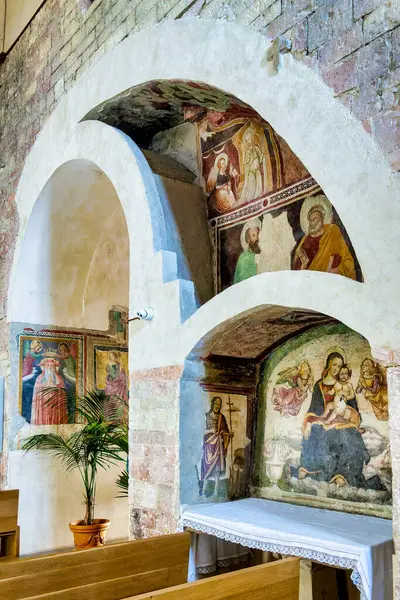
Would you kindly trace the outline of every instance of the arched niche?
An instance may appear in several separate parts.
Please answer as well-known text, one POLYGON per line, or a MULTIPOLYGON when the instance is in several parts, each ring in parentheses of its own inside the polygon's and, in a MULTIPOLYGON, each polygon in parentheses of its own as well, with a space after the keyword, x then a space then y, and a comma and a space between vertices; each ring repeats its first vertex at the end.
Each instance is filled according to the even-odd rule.
POLYGON ((257 308, 222 322, 202 338, 190 352, 185 363, 180 386, 180 505, 225 501, 251 496, 338 510, 390 517, 392 493, 387 381, 385 371, 373 358, 368 342, 363 336, 327 315, 306 310, 279 306, 257 308), (370 393, 367 381, 375 377, 379 383, 375 394, 370 393), (340 394, 345 394, 342 407, 338 405, 340 394))
MULTIPOLYGON (((42 361, 45 352, 53 351, 58 362, 57 386, 75 391, 78 397, 86 391, 108 388, 105 379, 111 351, 118 354, 120 381, 124 380, 127 398, 129 381, 127 338, 110 319, 110 315, 125 315, 129 305, 129 236, 124 210, 113 184, 101 168, 90 159, 76 158, 62 164, 52 173, 39 194, 25 226, 14 271, 13 285, 9 295, 12 318, 10 347, 11 373, 7 403, 9 486, 20 490, 20 525, 22 530, 21 551, 28 554, 71 545, 67 523, 81 515, 81 484, 77 472, 66 474, 60 462, 42 453, 23 453, 20 445, 26 437, 48 430, 67 437, 77 430, 77 424, 66 406, 65 420, 47 423, 33 417, 33 407, 37 381, 44 368, 42 361), (70 364, 67 379, 62 351, 67 349, 70 364), (33 343, 40 344, 36 354, 32 349, 33 343), (102 360, 104 365, 97 370, 96 363, 102 360)), ((109 515, 114 522, 112 537, 119 538, 128 536, 127 499, 116 499, 117 489, 115 482, 122 465, 116 465, 99 473, 97 511, 109 515)))
POLYGON ((12 314, 13 321, 26 323, 108 330, 108 311, 112 305, 128 306, 129 288, 129 242, 127 226, 121 204, 110 180, 95 164, 85 160, 74 160, 66 163, 56 170, 44 187, 36 202, 25 232, 13 283, 12 314))
MULTIPOLYGON (((181 275, 195 283, 196 294, 202 299, 207 297, 199 284, 206 275, 207 263, 199 254, 203 246, 208 247, 208 236, 202 237, 197 223, 199 210, 189 186, 182 188, 181 181, 186 180, 185 171, 202 187, 214 254, 213 266, 214 294, 260 273, 287 270, 313 270, 338 274, 363 282, 361 267, 347 232, 337 212, 316 181, 288 145, 255 110, 231 94, 199 81, 177 80, 154 80, 133 87, 95 107, 85 115, 84 120, 96 120, 119 129, 139 144, 156 175, 160 195, 166 196, 164 216, 167 222, 170 213, 182 242, 169 247, 177 253, 179 263, 186 263, 190 268, 180 268, 181 275), (196 239, 195 251, 186 241, 192 237, 196 239)), ((174 227, 169 217, 169 239, 174 239, 174 227)))

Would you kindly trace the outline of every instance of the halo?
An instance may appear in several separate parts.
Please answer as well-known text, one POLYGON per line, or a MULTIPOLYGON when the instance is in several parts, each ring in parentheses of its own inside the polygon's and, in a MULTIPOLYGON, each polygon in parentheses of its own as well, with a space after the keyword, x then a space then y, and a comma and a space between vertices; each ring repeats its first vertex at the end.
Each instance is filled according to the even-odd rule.
POLYGON ((311 208, 317 205, 319 205, 323 207, 325 211, 324 224, 328 224, 332 222, 332 206, 330 202, 325 195, 321 194, 319 195, 306 197, 302 205, 300 216, 300 222, 301 228, 307 236, 309 227, 308 220, 308 214, 311 208))
POLYGON ((246 232, 249 228, 254 227, 260 228, 259 229, 261 233, 262 224, 260 219, 258 218, 254 218, 248 221, 247 221, 243 227, 241 234, 241 244, 244 251, 248 251, 248 242, 246 242, 245 238, 246 232))
POLYGON ((229 159, 226 153, 225 152, 221 152, 221 153, 217 155, 214 163, 214 167, 217 168, 218 168, 217 164, 218 162, 221 158, 225 159, 227 166, 229 162, 229 159))
POLYGON ((347 364, 347 356, 345 351, 341 347, 337 346, 333 346, 325 353, 323 366, 325 367, 328 356, 332 353, 335 352, 341 355, 345 364, 347 364))

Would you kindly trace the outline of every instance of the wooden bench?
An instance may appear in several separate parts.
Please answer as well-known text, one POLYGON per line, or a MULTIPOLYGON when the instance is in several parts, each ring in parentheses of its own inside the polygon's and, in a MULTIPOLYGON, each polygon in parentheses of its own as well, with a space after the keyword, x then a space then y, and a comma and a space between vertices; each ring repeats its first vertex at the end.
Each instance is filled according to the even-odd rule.
POLYGON ((19 490, 7 490, 5 491, 0 491, 0 557, 2 558, 11 556, 15 557, 19 556, 19 536, 18 515, 19 490))
POLYGON ((24 600, 28 598, 38 597, 42 600, 52 599, 63 600, 120 600, 130 596, 181 584, 187 581, 190 540, 190 533, 184 533, 110 545, 100 548, 95 548, 79 552, 75 551, 40 557, 14 560, 0 563, 0 598, 10 600, 24 600))
POLYGON ((76 551, 34 558, 12 560, 0 564, 0 597, 9 600, 128 600, 205 600, 212 596, 214 600, 260 600, 267 597, 271 600, 298 600, 299 588, 299 559, 286 559, 191 583, 184 583, 187 579, 190 538, 190 533, 184 533, 112 545, 80 552, 76 551))
MULTIPOLYGON (((125 600, 208 600, 212 597, 212 600, 298 600, 299 594, 300 560, 296 558, 289 558, 213 577, 199 581, 137 596, 131 597, 125 600)), ((49 597, 45 600, 57 600, 49 597)))

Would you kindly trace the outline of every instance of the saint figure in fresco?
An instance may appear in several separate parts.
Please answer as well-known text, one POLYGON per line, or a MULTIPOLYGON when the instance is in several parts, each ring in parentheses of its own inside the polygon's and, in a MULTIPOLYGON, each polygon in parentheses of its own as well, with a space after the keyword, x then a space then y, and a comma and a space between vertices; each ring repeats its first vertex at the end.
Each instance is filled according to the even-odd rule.
POLYGON ((216 158, 214 166, 209 175, 207 181, 207 191, 209 194, 214 196, 216 208, 221 213, 225 212, 235 207, 237 203, 232 187, 233 183, 237 177, 237 173, 236 170, 230 167, 228 157, 226 153, 221 153, 216 158))
POLYGON ((297 366, 288 368, 278 374, 276 385, 280 386, 273 389, 272 401, 274 405, 274 409, 279 412, 283 416, 287 418, 298 414, 303 403, 312 389, 314 382, 309 361, 303 361, 297 366))
POLYGON ((41 373, 41 369, 39 365, 41 361, 43 353, 43 346, 41 341, 34 339, 29 343, 29 349, 23 358, 22 371, 22 408, 21 413, 27 422, 31 422, 31 417, 33 393, 36 380, 41 373))
POLYGON ((352 486, 359 488, 379 490, 387 490, 377 474, 366 480, 363 472, 364 468, 370 461, 370 455, 367 449, 360 429, 361 417, 356 398, 347 399, 345 395, 341 396, 349 413, 345 419, 335 416, 332 422, 327 422, 325 415, 327 406, 335 401, 336 391, 339 383, 342 387, 349 382, 339 382, 339 374, 345 363, 344 351, 340 348, 332 348, 328 354, 321 377, 315 384, 313 388, 311 403, 303 423, 303 432, 302 449, 300 459, 300 467, 290 467, 291 475, 303 479, 307 477, 321 481, 335 484, 339 487, 352 486))
POLYGON ((303 204, 301 218, 303 230, 306 234, 301 240, 295 252, 293 270, 309 270, 336 273, 356 280, 355 264, 349 249, 338 226, 328 222, 328 211, 332 212, 327 200, 323 195, 312 199, 306 199, 303 204), (304 208, 308 209, 306 215, 308 223, 307 232, 304 223, 304 208), (306 201, 312 200, 312 205, 309 209, 310 203, 306 201))
POLYGON ((229 445, 234 434, 229 430, 225 416, 221 413, 222 403, 221 397, 215 396, 211 401, 210 411, 206 413, 206 430, 203 437, 203 452, 201 466, 201 478, 202 482, 211 477, 215 480, 214 496, 218 496, 218 487, 219 479, 226 473, 226 456, 229 445))
POLYGON ((234 283, 238 283, 257 274, 257 266, 259 262, 261 249, 260 250, 259 240, 261 228, 261 221, 258 219, 253 219, 244 225, 241 236, 241 240, 243 251, 239 256, 236 266, 234 277, 234 283))
POLYGON ((249 127, 246 132, 243 139, 243 151, 244 173, 244 183, 240 198, 241 203, 250 201, 262 195, 263 191, 263 176, 262 174, 264 158, 262 151, 255 139, 255 132, 253 128, 249 127))
POLYGON ((62 370, 62 374, 66 381, 67 387, 76 387, 76 364, 75 360, 71 354, 70 348, 68 344, 63 342, 58 345, 59 352, 58 356, 61 360, 60 361, 60 365, 62 370))
POLYGON ((43 352, 43 357, 39 365, 41 369, 41 373, 37 378, 34 386, 33 393, 31 423, 37 425, 52 425, 68 423, 67 394, 64 380, 60 374, 60 364, 57 353, 51 350, 43 352), (53 390, 49 394, 49 388, 53 390))
POLYGON ((360 375, 357 387, 357 393, 361 393, 364 392, 364 396, 371 404, 375 415, 378 420, 384 421, 388 421, 388 393, 385 372, 379 368, 379 365, 375 364, 373 360, 367 357, 362 361, 360 369, 360 375))
POLYGON ((122 399, 122 412, 125 413, 126 405, 128 402, 128 378, 124 368, 121 366, 121 356, 119 352, 114 351, 110 351, 108 357, 108 362, 106 366, 106 379, 105 394, 110 397, 110 409, 112 412, 117 411, 122 399))

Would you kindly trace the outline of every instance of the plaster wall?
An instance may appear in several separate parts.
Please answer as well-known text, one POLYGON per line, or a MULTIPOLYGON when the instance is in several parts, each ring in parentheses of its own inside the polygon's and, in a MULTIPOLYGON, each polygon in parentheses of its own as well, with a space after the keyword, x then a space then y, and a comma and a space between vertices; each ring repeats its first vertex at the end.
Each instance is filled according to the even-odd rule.
POLYGON ((47 323, 59 326, 72 327, 86 326, 106 330, 108 326, 108 309, 114 304, 127 305, 128 271, 128 242, 126 225, 119 200, 109 179, 94 165, 87 162, 75 161, 60 168, 44 187, 29 223, 26 240, 22 248, 20 268, 21 278, 16 282, 18 299, 13 317, 13 321, 47 323), (100 305, 95 303, 93 286, 102 281, 100 305), (118 264, 118 268, 108 269, 112 262, 118 264), (105 276, 109 270, 112 276, 105 276), (44 235, 36 235, 40 230, 44 235))
POLYGON ((197 176, 198 183, 200 182, 201 174, 201 166, 199 163, 197 128, 191 123, 187 122, 165 131, 158 132, 154 137, 151 143, 151 149, 158 153, 167 155, 182 164, 197 176))
POLYGON ((205 199, 201 188, 193 184, 184 183, 175 179, 157 176, 155 180, 162 204, 167 231, 168 243, 168 248, 177 255, 177 272, 179 278, 193 282, 196 292, 197 301, 199 305, 203 304, 213 296, 213 275, 211 242, 208 229, 205 199))
POLYGON ((119 200, 108 220, 101 226, 99 239, 91 260, 83 294, 83 312, 81 322, 81 326, 88 329, 98 328, 107 330, 108 322, 108 312, 111 306, 128 306, 129 302, 129 240, 125 217, 119 200))
MULTIPOLYGON (((65 474, 58 461, 37 453, 26 454, 20 450, 12 450, 9 457, 10 489, 20 489, 19 510, 19 524, 21 528, 21 554, 30 554, 62 548, 69 548, 73 546, 71 533, 68 527, 68 522, 83 518, 84 512, 81 480, 76 472, 65 474)), ((116 498, 118 491, 114 481, 121 469, 121 464, 106 471, 100 471, 98 477, 96 515, 100 518, 109 518, 112 522, 107 539, 124 539, 128 537, 129 523, 128 498, 116 498)))

